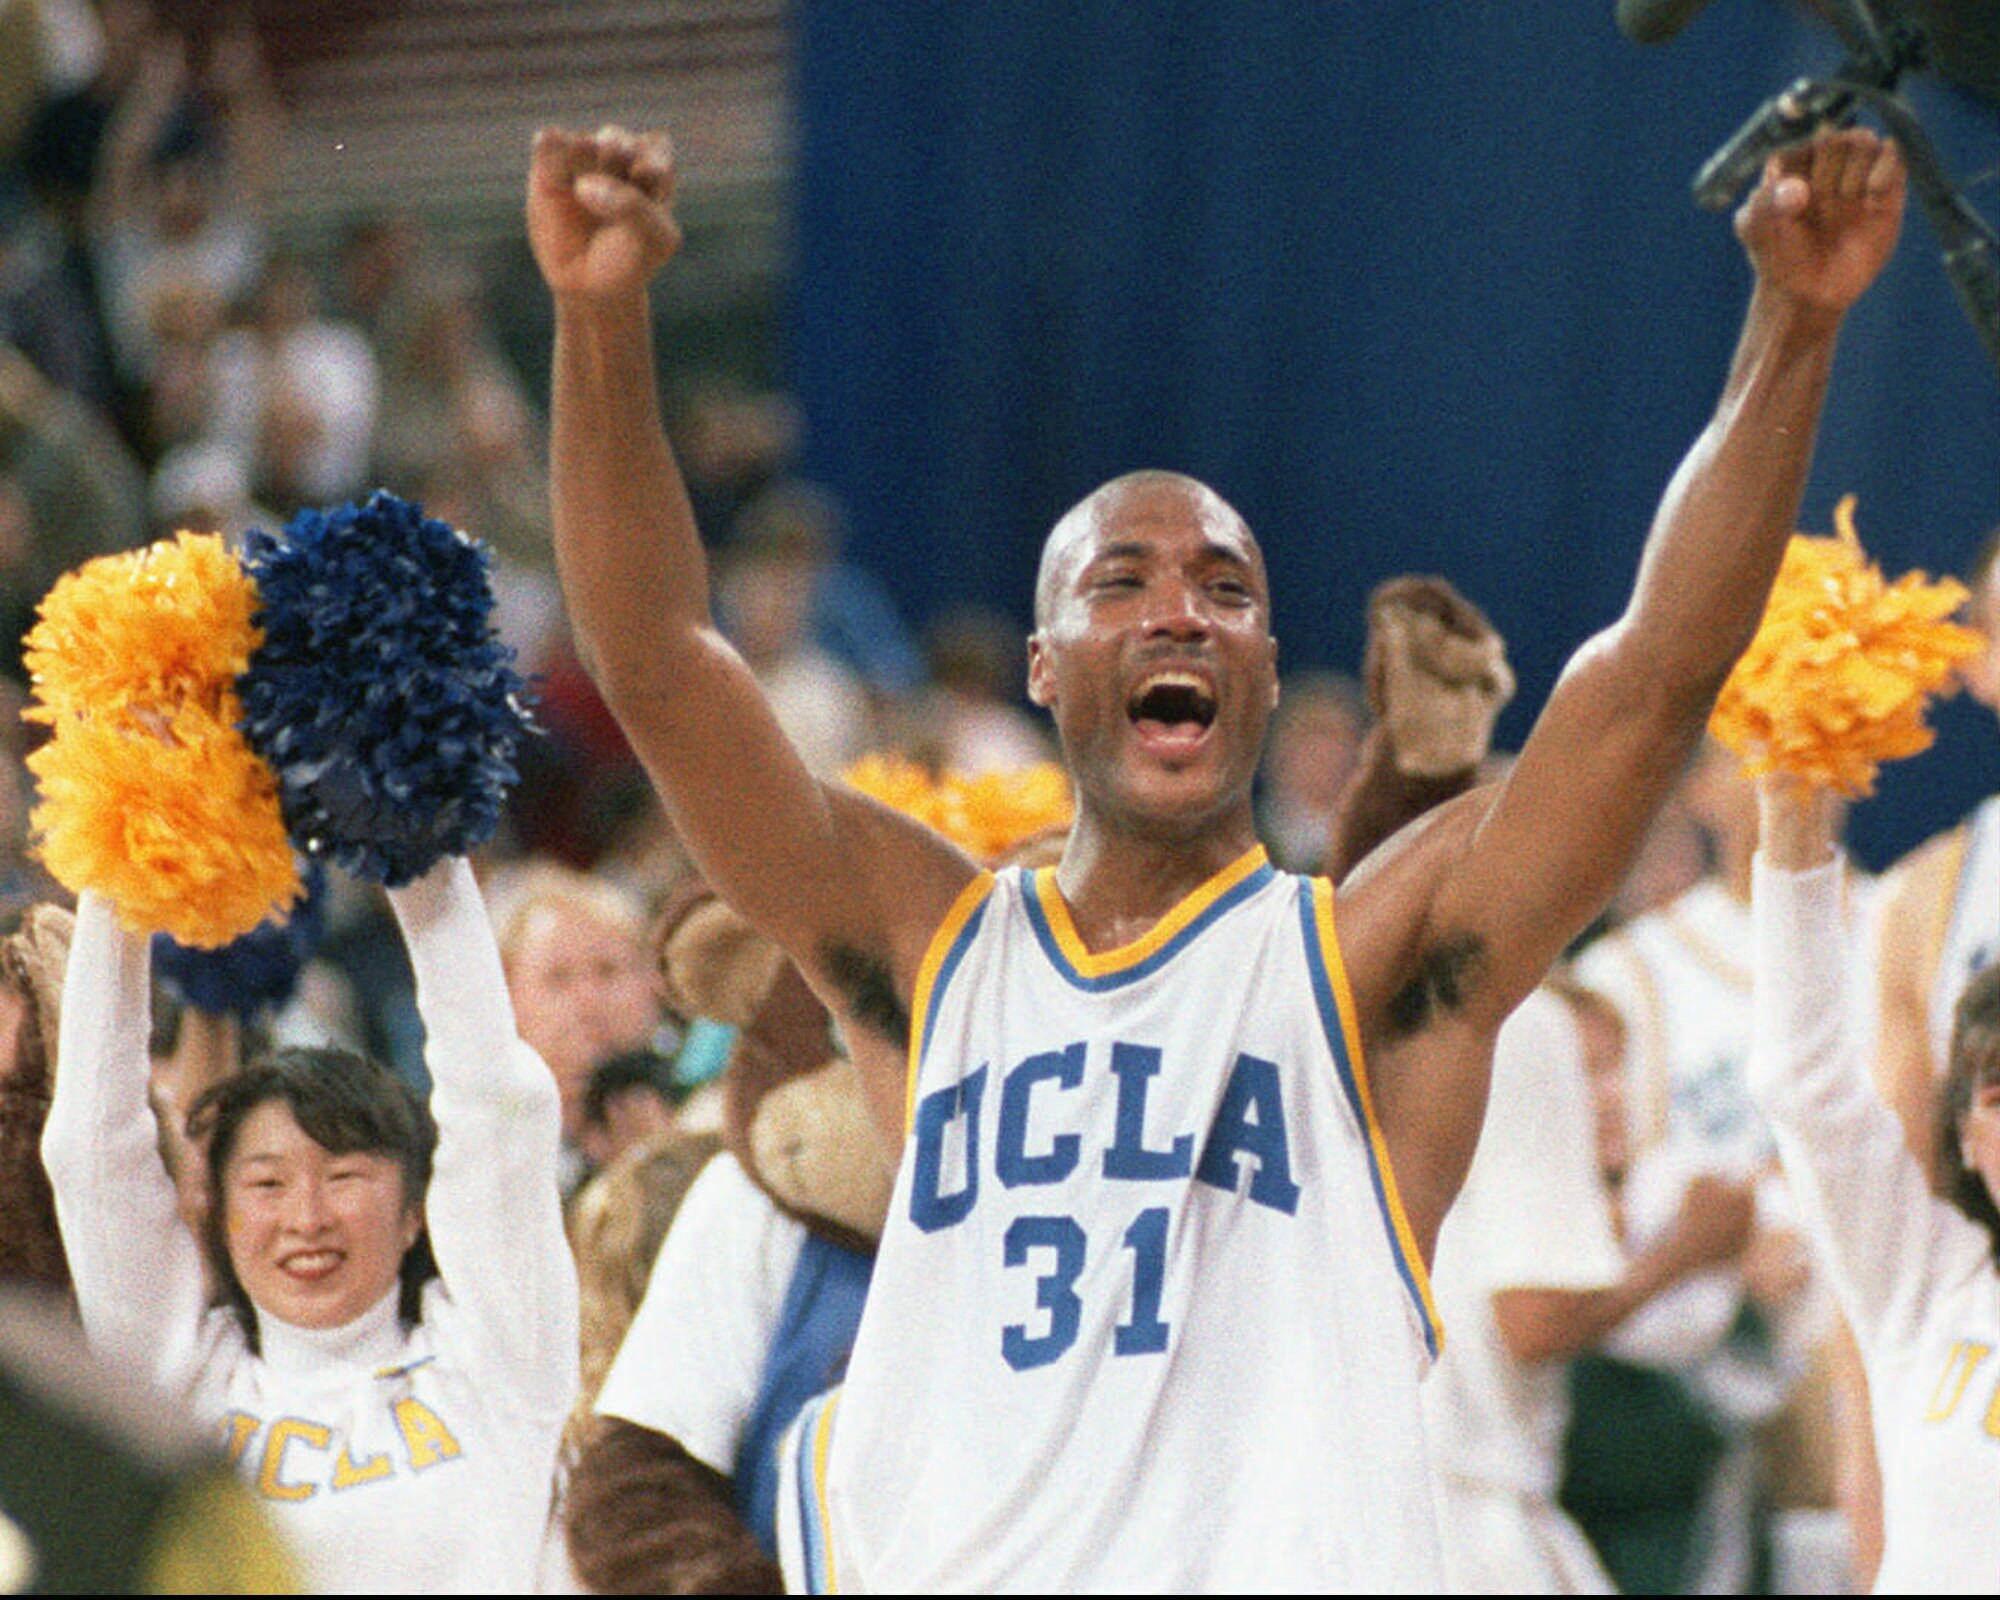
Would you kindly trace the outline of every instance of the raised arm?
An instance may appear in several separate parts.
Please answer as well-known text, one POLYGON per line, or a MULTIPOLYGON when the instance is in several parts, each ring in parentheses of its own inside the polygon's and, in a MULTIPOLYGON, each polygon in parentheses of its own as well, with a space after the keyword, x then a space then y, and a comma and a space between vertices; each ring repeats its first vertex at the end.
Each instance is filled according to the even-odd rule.
POLYGON ((1488 754, 1495 720, 1513 695, 1516 680, 1506 661, 1504 642, 1484 613, 1443 578, 1405 575, 1380 584, 1369 599, 1364 671, 1369 708, 1376 720, 1366 733, 1353 774, 1338 801, 1323 871, 1337 885, 1380 844, 1415 819, 1472 788, 1488 754))
POLYGON ((580 654, 660 792, 674 824, 704 874, 728 902, 782 945, 836 1010, 903 1043, 903 1014, 922 948, 975 868, 926 830, 841 788, 819 784, 787 741, 751 672, 714 623, 705 558, 684 487, 661 426, 655 394, 646 282, 675 252, 681 239, 671 211, 675 169, 666 139, 607 129, 592 137, 545 129, 536 139, 528 202, 531 243, 556 305, 551 474, 557 562, 580 654))
POLYGON ((1773 1129, 1786 1175, 1865 1353, 1891 1320, 1915 1318, 1944 1256, 1969 1235, 1975 1260, 1985 1247, 1978 1231, 1932 1194, 1923 1167, 1903 1142, 1901 1124, 1874 1091, 1862 1044, 1863 1027, 1848 996, 1851 968, 1844 930, 1841 869, 1833 848, 1832 802, 1823 794, 1767 779, 1762 796, 1762 844, 1754 879, 1755 965, 1754 1038, 1749 1087, 1773 1129))
POLYGON ((1703 727, 1724 679, 1754 631, 1796 519, 1841 318, 1888 260, 1900 226, 1904 174, 1894 146, 1856 128, 1837 132, 1773 162, 1736 221, 1757 278, 1742 336, 1717 410, 1670 482, 1647 541, 1626 613, 1573 657, 1510 776, 1490 803, 1476 793, 1433 814, 1422 838, 1356 885, 1347 923, 1376 926, 1352 975, 1378 1067, 1378 1102, 1393 1156, 1410 1170, 1421 1208, 1442 1214, 1473 1153, 1484 1105, 1491 1040, 1505 1017, 1609 897, 1703 727))
POLYGON ((551 1417, 563 1415, 574 1402, 578 1379, 578 1288, 562 1222, 556 1170, 560 1128, 559 1095, 551 1072, 518 1036, 493 933, 468 863, 452 858, 389 896, 412 960, 439 1138, 425 1210, 431 1245, 460 1333, 481 1353, 487 1383, 504 1386, 517 1405, 551 1417))
POLYGON ((205 1281, 199 1247, 180 1219, 175 1188, 162 1159, 157 1127, 149 1102, 150 961, 148 939, 119 928, 110 904, 92 892, 81 895, 64 984, 58 1047, 59 1071, 41 1146, 81 1319, 93 1351, 170 1386, 187 1376, 205 1306, 205 1281))

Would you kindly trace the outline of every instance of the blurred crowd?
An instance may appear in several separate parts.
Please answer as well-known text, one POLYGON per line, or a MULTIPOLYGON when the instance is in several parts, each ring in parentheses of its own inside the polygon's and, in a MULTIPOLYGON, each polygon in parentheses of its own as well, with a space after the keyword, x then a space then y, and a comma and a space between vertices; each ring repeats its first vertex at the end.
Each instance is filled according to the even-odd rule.
MULTIPOLYGON (((591 1416, 680 1203, 725 1144, 751 1179, 760 1245, 719 1221, 715 1261, 775 1276, 780 1302, 806 1238, 865 1253, 877 1176, 853 1177, 824 1019, 704 903, 649 785, 571 650, 550 555, 544 416, 495 332, 478 272, 407 216, 355 217, 329 249, 300 250, 271 212, 268 187, 285 117, 253 32, 239 15, 167 27, 144 0, 0 0, 0 920, 61 897, 30 856, 20 641, 47 586, 83 560, 188 527, 230 535, 387 485, 491 546, 500 629, 537 685, 540 724, 502 834, 479 863, 518 1028, 555 1076, 562 1106, 561 1179, 582 1286, 585 1387, 568 1447, 579 1503, 609 1506, 578 1572, 607 1589, 661 1582, 664 1538, 643 1488, 662 1472, 652 1388, 629 1372, 608 1419, 591 1416), (839 1175, 798 1167, 830 1141, 839 1175), (778 1102, 797 1079, 817 1098, 778 1102)), ((1559 1493, 1612 1579, 1654 1593, 1846 1586, 1869 1551, 1865 1399, 1744 1080, 1750 1045, 1750 880, 1758 828, 1753 789, 1710 751, 1663 814, 1613 909, 1496 1066, 1495 1105, 1552 1059, 1573 1061, 1586 1158, 1573 1186, 1522 1206, 1499 1154, 1477 1169, 1436 1270, 1466 1416, 1513 1415, 1507 1425, 1433 1420, 1442 1471, 1466 1493, 1559 1493), (1613 1320, 1594 1302, 1651 1252, 1670 1263, 1613 1320), (1550 1256, 1585 1249, 1568 1295, 1551 1289, 1550 1256)), ((911 629, 877 576, 843 560, 841 506, 795 470, 798 420, 788 399, 717 378, 674 395, 669 426, 715 561, 725 623, 811 767, 833 776, 870 751, 896 750, 935 770, 1013 768, 1055 755, 1046 727, 1023 709, 1020 630, 1006 615, 968 610, 911 629)), ((155 1020, 155 1092, 170 1148, 180 1108, 265 1044, 342 1044, 426 1082, 413 982, 380 895, 335 883, 325 910, 328 934, 292 1001, 245 1036, 162 1001, 155 1020)), ((1314 671, 1287 682, 1258 788, 1263 837, 1281 867, 1312 872, 1325 861, 1375 718, 1356 678, 1314 671)), ((674 1548, 698 1548, 711 1587, 776 1581, 751 1547, 710 1533, 674 1548)), ((733 1480, 743 1417, 671 1458, 733 1480)), ((9 976, 2 1071, 26 1019, 31 977, 9 976)), ((734 1483, 715 1491, 770 1549, 734 1483)), ((1858 926, 1886 898, 1855 877, 1858 926)), ((1875 966, 1863 960, 1856 993, 1874 996, 1875 966)), ((752 1371, 739 1412, 768 1394, 752 1371)))

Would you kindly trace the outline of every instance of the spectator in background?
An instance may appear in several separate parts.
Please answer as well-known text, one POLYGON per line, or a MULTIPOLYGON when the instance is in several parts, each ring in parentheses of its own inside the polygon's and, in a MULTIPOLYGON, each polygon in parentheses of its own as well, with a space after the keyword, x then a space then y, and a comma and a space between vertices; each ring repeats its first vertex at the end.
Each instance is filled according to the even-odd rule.
POLYGON ((746 513, 723 566, 719 598, 728 631, 760 683, 784 731, 814 774, 833 777, 873 745, 871 712, 864 683, 846 664, 818 644, 811 629, 815 598, 831 561, 830 506, 823 496, 803 486, 788 485, 767 491, 746 513))
POLYGON ((395 347, 410 313, 416 285, 428 248, 421 224, 407 214, 366 215, 352 223, 343 234, 338 257, 338 295, 341 315, 362 328, 379 353, 395 347))
MULTIPOLYGON (((147 307, 147 328, 153 354, 149 374, 128 410, 141 454, 149 464, 156 464, 174 449, 211 442, 218 405, 214 356, 225 326, 225 306, 214 289, 195 277, 160 282, 147 307)), ((239 455, 239 467, 247 480, 251 461, 239 455)))
POLYGON ((595 1063, 585 1085, 580 1146, 594 1169, 602 1170, 634 1147, 673 1132, 675 1111, 667 1088, 673 1064, 654 1049, 620 1051, 595 1063))
POLYGON ((1259 804, 1259 831, 1277 864, 1288 871, 1319 871, 1338 811, 1338 802, 1354 774, 1369 718, 1360 686, 1351 677, 1333 671, 1295 674, 1284 682, 1265 750, 1259 804))
POLYGON ((274 260, 250 298, 247 324, 220 337, 213 354, 211 426, 216 438, 252 467, 252 484, 260 496, 278 504, 336 501, 354 496, 366 486, 375 438, 379 381, 374 353, 359 330, 321 315, 317 282, 303 261, 288 255, 274 260))
POLYGON ((152 532, 160 537, 182 529, 218 533, 235 542, 253 525, 274 531, 285 519, 251 498, 249 481, 240 458, 228 447, 207 441, 178 446, 161 460, 152 476, 149 493, 152 532))
POLYGON ((1609 1593, 1614 1587, 1584 1535, 1556 1504, 1569 1409, 1564 1373, 1567 1359, 1596 1345, 1645 1304, 1692 1275, 1738 1257, 1750 1236, 1751 1189, 1712 1178, 1690 1186, 1672 1223, 1645 1248, 1626 1254, 1615 1201, 1625 1162, 1622 1040, 1604 1003, 1557 980, 1530 997, 1505 1023, 1495 1048, 1492 1102, 1467 1183, 1439 1235, 1434 1282, 1452 1336, 1421 1393, 1439 1479, 1440 1519, 1450 1585, 1472 1593, 1609 1593))
POLYGON ((972 773, 1023 766, 1055 758, 1052 743, 1040 724, 1017 703, 1027 676, 1020 632, 1006 617, 981 607, 962 607, 940 616, 924 633, 930 686, 916 704, 913 750, 936 768, 972 773))
POLYGON ((110 361, 101 329, 84 288, 66 268, 64 242, 58 230, 34 202, 22 180, 0 166, 0 345, 16 346, 48 381, 100 408, 109 406, 113 396, 110 361))
POLYGON ((645 946, 643 912, 631 898, 607 882, 544 862, 530 862, 493 886, 494 925, 517 1024, 523 1039, 541 1056, 556 1080, 561 1099, 562 1146, 557 1171, 564 1198, 575 1194, 593 1164, 586 1150, 586 1093, 594 1066, 611 1056, 651 1045, 663 1019, 658 976, 645 946))
POLYGON ((92 207, 94 248, 100 295, 121 373, 132 384, 148 382, 154 365, 153 302, 167 287, 196 282, 226 304, 249 292, 264 252, 264 194, 278 144, 279 114, 254 35, 246 22, 214 36, 200 84, 190 74, 187 44, 178 33, 149 35, 129 85, 119 97, 104 138, 92 207), (190 114, 188 101, 198 87, 203 115, 190 114))
POLYGON ((793 462, 799 429, 797 409, 787 397, 769 393, 751 393, 739 384, 712 378, 690 387, 675 408, 671 428, 678 458, 684 463, 686 483, 697 526, 711 543, 726 539, 746 506, 793 462))
POLYGON ((151 0, 97 0, 93 8, 82 0, 67 0, 60 33, 67 43, 68 65, 45 82, 45 96, 25 139, 22 155, 26 172, 66 233, 74 232, 98 173, 105 138, 119 103, 130 93, 156 26, 151 0))
POLYGON ((844 517, 836 500, 822 488, 798 478, 775 481, 746 505, 735 525, 731 547, 755 547, 786 543, 814 551, 809 627, 814 644, 858 674, 877 699, 907 695, 920 687, 925 665, 884 586, 872 571, 840 559, 845 535, 844 517))
POLYGON ((143 483, 133 463, 109 427, 78 400, 52 387, 15 349, 0 343, 0 582, 5 588, 8 629, 0 671, 18 673, 20 635, 15 626, 59 575, 91 556, 140 542, 145 528, 143 483))
MULTIPOLYGON (((1711 839, 1717 869, 1672 902, 1593 943, 1577 960, 1577 978, 1612 1004, 1623 1025, 1632 1169, 1625 1191, 1628 1229, 1640 1246, 1669 1226, 1683 1191, 1711 1173, 1758 1185, 1758 1235, 1736 1270, 1684 1283, 1632 1323, 1599 1359, 1578 1368, 1578 1380, 1604 1409, 1577 1448, 1647 1429, 1663 1451, 1674 1428, 1712 1440, 1713 1464, 1701 1502, 1686 1506, 1677 1543, 1616 1515, 1589 1524, 1611 1571, 1626 1586, 1741 1586, 1764 1558, 1787 1561, 1788 1524, 1767 1522, 1766 1485, 1753 1434, 1797 1400, 1813 1413, 1796 1421, 1817 1455, 1831 1458, 1832 1422, 1823 1388, 1807 1382, 1833 1329, 1832 1304, 1813 1279, 1767 1127, 1748 1096, 1752 977, 1749 890, 1757 836, 1756 792, 1732 755, 1711 741, 1698 753, 1685 784, 1685 803, 1711 839), (1649 1426, 1642 1408, 1614 1415, 1634 1395, 1663 1409, 1649 1426)), ((1573 1456, 1573 1466, 1589 1475, 1590 1463, 1573 1456)))
POLYGON ((509 561, 546 570, 549 565, 548 490, 541 464, 541 424, 520 380, 501 357, 474 276, 463 268, 435 268, 402 290, 403 308, 383 348, 384 384, 375 459, 377 474, 386 483, 430 484, 430 498, 437 499, 439 481, 447 482, 466 512, 462 525, 474 530, 509 561))

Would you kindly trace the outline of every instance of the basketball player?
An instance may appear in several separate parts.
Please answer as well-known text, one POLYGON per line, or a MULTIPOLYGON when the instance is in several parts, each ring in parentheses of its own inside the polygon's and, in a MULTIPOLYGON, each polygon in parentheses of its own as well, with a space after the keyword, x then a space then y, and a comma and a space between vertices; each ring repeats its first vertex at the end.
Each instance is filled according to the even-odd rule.
MULTIPOLYGON (((2000 957, 2000 795, 1994 795, 1953 828, 1918 847, 1884 878, 1879 950, 1881 1011, 1876 1068, 1878 1086, 1902 1119, 1908 1141, 1928 1171, 1934 1166, 1937 1093, 1944 1074, 1955 1007, 1971 975, 2000 957)), ((2000 528, 1986 537, 1967 579, 1973 594, 1968 621, 1987 635, 1989 649, 1963 669, 1968 690, 1983 703, 2000 714, 2000 528)))
POLYGON ((1797 509, 1840 321, 1894 249, 1904 189, 1900 157, 1865 130, 1840 131, 1774 164, 1737 220, 1758 281, 1722 404, 1667 491, 1627 614, 1577 655, 1508 780, 1439 808, 1349 877, 1338 917, 1329 883, 1276 874, 1254 838, 1250 790, 1278 681, 1264 558, 1241 518, 1211 489, 1173 473, 1135 473, 1098 489, 1059 522, 1042 551, 1029 691, 1055 717, 1080 809, 1060 866, 992 876, 905 818, 811 777, 712 619, 703 551, 657 417, 645 284, 679 245, 667 140, 609 130, 539 135, 528 189, 529 237, 556 302, 552 474, 557 557, 580 648, 709 882, 786 949, 848 1030, 909 1044, 909 1074, 870 1077, 880 1120, 904 1139, 902 1164, 847 1385, 807 1432, 809 1536, 816 1585, 897 1589, 1435 1589, 1441 1580, 1415 1387, 1437 1342, 1425 1262, 1478 1138, 1494 1034, 1558 952, 1609 895, 1759 616, 1797 509))

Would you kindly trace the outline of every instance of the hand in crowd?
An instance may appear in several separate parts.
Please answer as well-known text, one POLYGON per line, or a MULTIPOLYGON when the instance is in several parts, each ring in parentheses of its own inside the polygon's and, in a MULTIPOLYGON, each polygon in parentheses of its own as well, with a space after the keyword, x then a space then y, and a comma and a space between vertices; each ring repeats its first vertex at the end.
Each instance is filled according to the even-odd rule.
POLYGON ((1712 1173, 1701 1173, 1691 1179, 1666 1237, 1689 1272, 1733 1262, 1743 1255, 1752 1240, 1755 1216, 1755 1186, 1712 1173))
POLYGON ((1745 1292, 1759 1307, 1772 1312, 1785 1306, 1807 1287, 1812 1277, 1812 1259, 1804 1238, 1795 1229, 1765 1228, 1756 1230, 1743 1253, 1740 1265, 1745 1292))
POLYGON ((536 262, 553 293, 610 299, 637 291, 679 250, 682 236, 671 210, 676 176, 671 142, 664 133, 635 134, 609 125, 590 136, 547 127, 537 134, 533 150, 527 209, 529 236, 536 262))
POLYGON ((1907 178, 1897 144, 1860 127, 1835 131, 1772 158, 1759 185, 1736 214, 1736 230, 1757 271, 1760 287, 1778 292, 1809 309, 1838 317, 1861 296, 1893 253, 1901 223, 1907 178))

